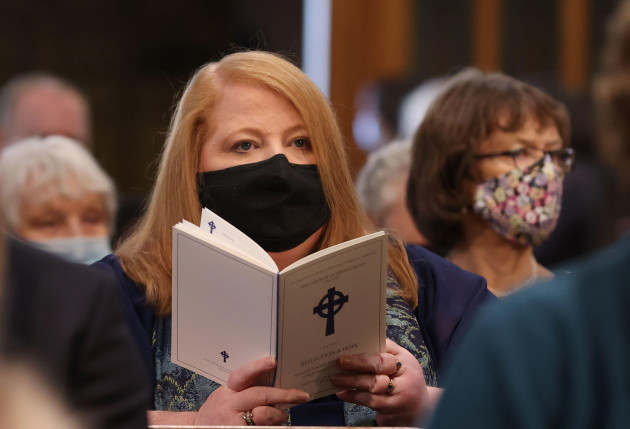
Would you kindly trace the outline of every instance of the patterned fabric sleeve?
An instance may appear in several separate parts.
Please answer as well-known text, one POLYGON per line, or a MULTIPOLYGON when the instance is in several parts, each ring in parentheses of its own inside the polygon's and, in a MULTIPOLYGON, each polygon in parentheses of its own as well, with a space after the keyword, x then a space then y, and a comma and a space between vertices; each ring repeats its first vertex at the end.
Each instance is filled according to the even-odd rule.
POLYGON ((218 383, 171 362, 171 317, 155 319, 152 342, 155 363, 156 381, 154 392, 154 410, 173 411, 198 411, 210 394, 220 386, 218 383))
POLYGON ((387 304, 387 313, 386 317, 387 325, 387 337, 412 353, 419 362, 423 370, 425 381, 428 386, 437 386, 436 375, 429 353, 425 344, 420 330, 418 321, 410 306, 401 296, 388 289, 387 304))
MULTIPOLYGON (((436 372, 421 333, 418 321, 411 307, 398 293, 400 289, 398 282, 391 273, 388 275, 387 286, 386 329, 387 337, 406 349, 414 355, 422 367, 425 380, 427 386, 437 386, 436 372)), ((344 407, 345 421, 347 426, 376 426, 376 412, 370 408, 345 402, 344 407)))

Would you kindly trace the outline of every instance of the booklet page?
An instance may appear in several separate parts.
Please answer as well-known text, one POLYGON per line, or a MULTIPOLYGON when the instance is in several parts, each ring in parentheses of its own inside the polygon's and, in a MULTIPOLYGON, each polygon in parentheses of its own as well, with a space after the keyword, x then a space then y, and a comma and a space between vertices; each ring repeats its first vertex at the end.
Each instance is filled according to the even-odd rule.
POLYGON ((260 247, 257 243, 238 229, 207 208, 203 208, 202 213, 200 227, 203 230, 210 233, 213 239, 218 240, 236 248, 240 251, 258 260, 270 269, 276 272, 278 271, 276 264, 266 251, 260 247))
POLYGON ((180 365, 222 384, 226 382, 231 372, 245 364, 262 357, 276 354, 276 319, 277 275, 242 259, 180 229, 176 226, 173 230, 173 274, 172 361, 180 365))
POLYGON ((366 242, 359 242, 350 247, 342 247, 331 253, 282 274, 280 279, 279 308, 278 359, 279 365, 275 383, 280 387, 294 387, 309 392, 312 399, 340 391, 329 382, 330 375, 337 371, 335 360, 343 354, 378 353, 385 350, 385 295, 387 268, 387 237, 382 234, 366 242))

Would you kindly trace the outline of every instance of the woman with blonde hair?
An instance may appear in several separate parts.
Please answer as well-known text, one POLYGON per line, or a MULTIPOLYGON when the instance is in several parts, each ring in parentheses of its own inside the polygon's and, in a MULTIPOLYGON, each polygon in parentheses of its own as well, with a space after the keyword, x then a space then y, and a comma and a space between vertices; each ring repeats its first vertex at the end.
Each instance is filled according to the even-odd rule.
POLYGON ((323 94, 296 66, 271 53, 242 51, 200 68, 187 85, 174 113, 155 184, 146 212, 134 231, 120 245, 115 253, 96 264, 115 273, 125 294, 124 307, 155 384, 152 422, 225 425, 260 424, 271 425, 289 422, 294 425, 344 425, 373 423, 408 426, 414 416, 434 398, 434 390, 425 386, 435 384, 435 374, 413 311, 417 304, 417 281, 401 244, 392 240, 389 251, 387 335, 406 348, 388 340, 386 353, 366 357, 346 356, 338 360, 343 372, 333 377, 333 382, 345 390, 337 395, 340 401, 310 403, 293 407, 289 416, 278 404, 304 403, 309 399, 305 392, 257 385, 256 380, 275 367, 275 360, 270 357, 253 362, 232 373, 226 385, 221 386, 170 362, 172 226, 183 219, 199 224, 202 206, 208 207, 252 238, 270 254, 280 269, 313 252, 374 231, 357 202, 340 131, 333 112, 323 94))

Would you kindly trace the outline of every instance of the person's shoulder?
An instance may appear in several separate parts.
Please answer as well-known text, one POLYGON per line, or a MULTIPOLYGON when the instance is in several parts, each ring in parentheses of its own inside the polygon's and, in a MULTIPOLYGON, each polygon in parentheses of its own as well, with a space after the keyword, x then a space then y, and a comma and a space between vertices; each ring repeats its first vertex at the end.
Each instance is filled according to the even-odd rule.
POLYGON ((519 291, 505 298, 503 305, 492 309, 493 317, 517 317, 521 314, 525 317, 534 307, 538 318, 545 318, 556 326, 560 323, 580 324, 594 322, 599 324, 608 317, 618 316, 624 312, 618 306, 630 304, 630 290, 627 286, 627 270, 630 265, 630 237, 626 237, 610 247, 585 257, 567 263, 554 270, 556 276, 550 280, 519 291))
POLYGON ((478 356, 480 360, 492 359, 495 365, 504 365, 510 367, 519 362, 530 368, 537 367, 538 377, 545 371, 549 378, 554 377, 553 370, 567 364, 567 358, 575 365, 590 361, 584 356, 595 355, 592 359, 614 359, 614 354, 604 354, 603 349, 623 348, 630 339, 630 312, 626 311, 630 303, 630 290, 627 286, 627 268, 630 263, 630 240, 626 239, 609 248, 563 266, 557 270, 559 274, 551 280, 520 290, 485 307, 475 318, 456 358, 455 366, 467 365, 473 356, 478 356), (572 360, 576 355, 583 356, 581 360, 572 360))
POLYGON ((127 275, 121 264, 119 257, 115 254, 111 254, 98 261, 91 265, 91 268, 111 274, 114 278, 118 289, 123 311, 133 326, 132 329, 139 338, 147 334, 150 338, 154 315, 154 310, 151 304, 147 300, 144 285, 137 283, 127 275), (135 325, 139 319, 143 329, 135 325))
POLYGON ((91 267, 100 271, 106 271, 110 272, 115 275, 124 275, 124 271, 117 255, 111 254, 104 257, 98 261, 92 264, 91 267))
POLYGON ((106 285, 112 288, 113 279, 111 275, 97 272, 86 265, 70 262, 49 253, 36 248, 15 238, 9 238, 7 242, 9 283, 14 283, 21 288, 27 289, 33 292, 38 291, 57 291, 63 288, 65 296, 76 294, 85 296, 101 289, 106 285))
POLYGON ((122 294, 134 302, 144 301, 145 297, 143 288, 131 279, 125 272, 117 255, 111 254, 92 264, 91 267, 95 270, 108 273, 112 275, 116 281, 118 287, 122 294))
MULTIPOLYGON (((69 267, 73 267, 81 271, 80 265, 69 262, 51 253, 40 250, 23 241, 13 237, 7 237, 8 258, 10 262, 11 266, 16 266, 21 268, 25 268, 37 266, 38 268, 43 267, 50 267, 51 269, 63 271, 69 267)), ((38 270, 31 270, 35 272, 38 270)))
POLYGON ((596 289, 598 293, 607 291, 607 289, 616 289, 616 284, 624 282, 626 278, 625 274, 630 263, 630 235, 624 237, 612 245, 604 249, 587 256, 565 264, 554 270, 557 275, 551 282, 555 282, 559 284, 569 284, 576 288, 581 289, 585 288, 592 289, 596 289), (589 287, 594 280, 602 285, 595 288, 589 287))
POLYGON ((435 363, 439 381, 443 376, 443 372, 449 359, 462 337, 466 335, 469 326, 481 307, 497 299, 487 288, 486 280, 482 277, 464 270, 447 260, 420 246, 407 244, 406 248, 409 260, 418 278, 418 305, 414 311, 419 321, 421 328, 425 330, 425 342, 435 363))

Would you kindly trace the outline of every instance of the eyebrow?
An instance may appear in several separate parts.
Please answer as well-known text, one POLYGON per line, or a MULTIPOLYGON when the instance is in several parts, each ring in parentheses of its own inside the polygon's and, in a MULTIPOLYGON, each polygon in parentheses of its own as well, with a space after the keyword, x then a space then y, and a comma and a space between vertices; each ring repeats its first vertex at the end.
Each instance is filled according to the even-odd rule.
MULTIPOLYGON (((237 135, 241 133, 247 133, 255 135, 264 135, 265 133, 259 128, 248 127, 244 127, 228 133, 223 136, 221 140, 229 140, 233 138, 237 135)), ((297 124, 288 128, 283 134, 284 137, 298 132, 306 134, 306 128, 304 124, 297 124)))
MULTIPOLYGON (((557 145, 562 146, 562 140, 560 139, 552 139, 554 140, 549 140, 544 142, 545 146, 555 146, 557 145)), ((533 146, 533 141, 531 140, 526 139, 522 138, 517 138, 516 140, 520 143, 531 146, 533 146)))
POLYGON ((292 133, 303 132, 305 135, 307 131, 305 125, 303 124, 297 124, 295 125, 290 127, 286 130, 284 134, 287 135, 294 134, 292 133))

